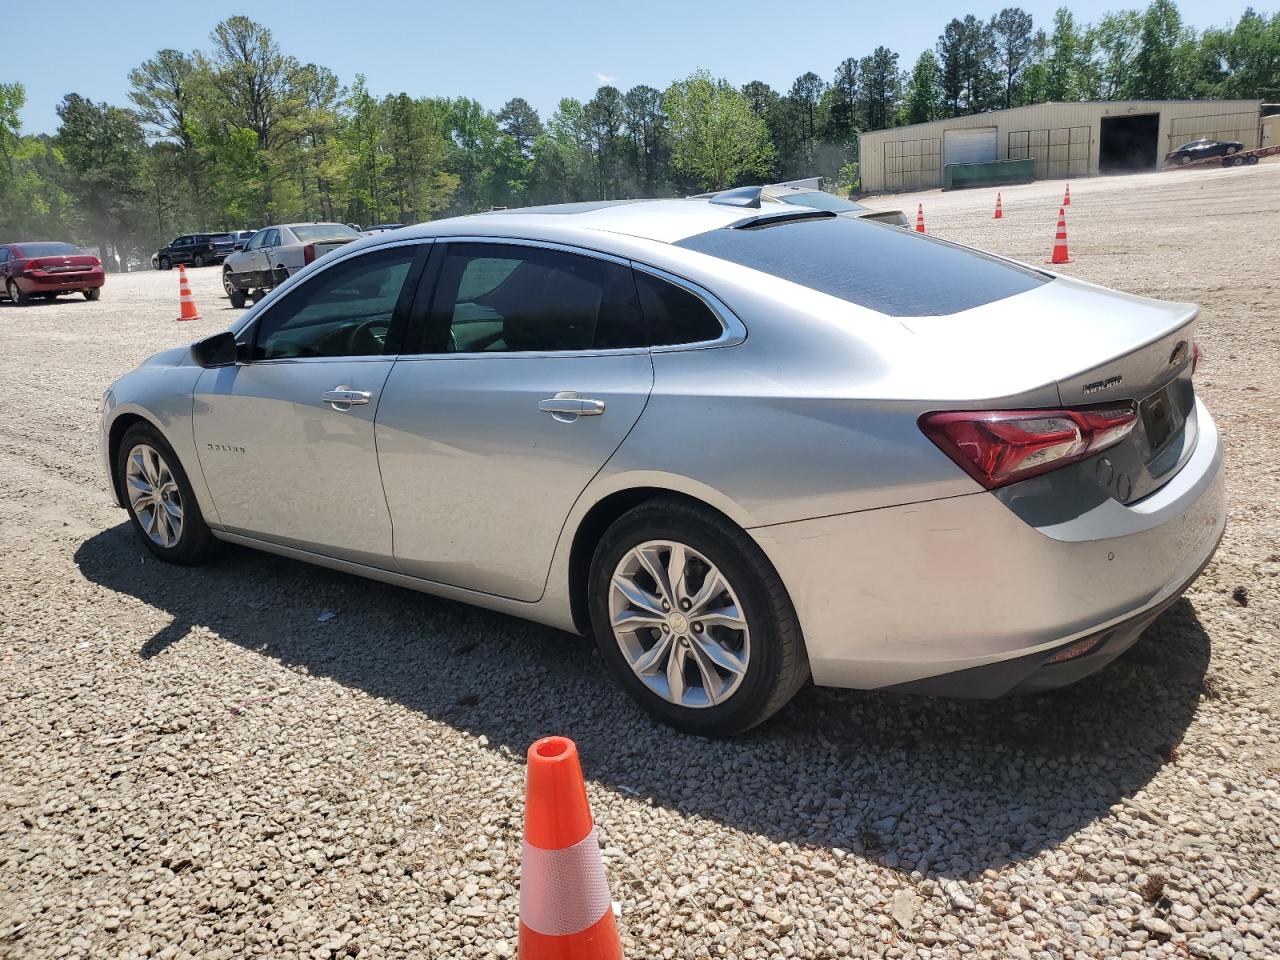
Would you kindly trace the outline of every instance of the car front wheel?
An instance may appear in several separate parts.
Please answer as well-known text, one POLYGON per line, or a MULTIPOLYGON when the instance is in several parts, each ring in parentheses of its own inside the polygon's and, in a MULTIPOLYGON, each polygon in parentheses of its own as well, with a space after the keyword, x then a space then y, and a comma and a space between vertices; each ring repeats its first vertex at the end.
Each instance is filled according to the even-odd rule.
POLYGON ((158 259, 159 268, 162 270, 170 270, 172 265, 170 258, 163 256, 158 259))
POLYGON ((171 563, 187 565, 200 563, 210 555, 215 546, 215 541, 204 520, 186 474, 173 450, 155 428, 140 422, 129 428, 122 439, 116 458, 117 476, 135 532, 146 547, 159 558, 171 563))
POLYGON ((1237 148, 1233 146, 1227 147, 1225 152, 1227 156, 1231 156, 1237 152, 1237 148))
POLYGON ((1189 155, 1185 155, 1181 157, 1179 162, 1184 165, 1191 163, 1192 159, 1189 155))
POLYGON ((626 691, 654 716, 686 731, 707 736, 730 736, 766 721, 792 698, 810 675, 799 624, 780 578, 755 541, 715 511, 678 498, 658 498, 629 511, 610 527, 595 551, 590 573, 589 600, 593 631, 602 656, 626 691))

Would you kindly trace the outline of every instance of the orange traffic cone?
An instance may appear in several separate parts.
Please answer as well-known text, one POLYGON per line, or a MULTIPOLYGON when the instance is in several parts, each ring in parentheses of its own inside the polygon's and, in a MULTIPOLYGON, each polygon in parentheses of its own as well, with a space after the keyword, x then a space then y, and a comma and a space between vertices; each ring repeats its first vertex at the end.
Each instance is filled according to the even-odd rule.
POLYGON ((582 775, 576 745, 569 738, 555 736, 538 739, 528 750, 525 823, 520 890, 519 960, 622 960, 622 951, 601 854, 582 775))
POLYGON ((922 234, 926 232, 925 227, 923 213, 922 203, 918 205, 918 211, 915 231, 922 234))
POLYGON ((1069 183, 1067 183, 1065 187, 1065 191, 1064 195, 1063 206, 1071 205, 1069 183))
POLYGON ((1052 254, 1052 259, 1045 262, 1053 264, 1062 264, 1074 262, 1069 256, 1065 220, 1065 211, 1060 207, 1056 236, 1052 254))
POLYGON ((193 296, 190 289, 184 266, 179 264, 180 296, 180 314, 176 319, 180 321, 199 320, 200 318, 193 296))
POLYGON ((1001 195, 998 191, 994 215, 993 219, 1002 219, 1003 217, 1001 201, 1001 195))

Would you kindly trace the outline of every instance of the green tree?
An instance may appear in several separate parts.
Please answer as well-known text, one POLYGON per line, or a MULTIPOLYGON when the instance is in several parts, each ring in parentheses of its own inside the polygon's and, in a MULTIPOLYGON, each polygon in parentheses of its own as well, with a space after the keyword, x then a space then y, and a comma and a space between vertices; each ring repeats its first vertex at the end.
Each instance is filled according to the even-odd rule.
POLYGON ((799 134, 801 162, 804 167, 812 166, 814 157, 819 121, 819 108, 826 90, 826 84, 817 73, 810 71, 797 78, 793 83, 788 96, 792 103, 799 121, 799 134))
POLYGON ((857 60, 851 57, 844 60, 838 65, 828 92, 825 129, 822 134, 826 140, 850 147, 856 139, 857 132, 861 129, 861 119, 857 112, 859 77, 857 60))
POLYGON ((537 112, 523 97, 516 97, 509 100, 498 113, 497 118, 501 132, 512 138, 522 153, 531 158, 534 142, 543 132, 543 125, 537 112))
POLYGON ((621 92, 615 86, 605 85, 598 88, 594 97, 585 105, 584 115, 596 164, 596 195, 602 199, 617 199, 623 195, 622 189, 621 138, 625 123, 625 106, 621 92))
POLYGON ((1139 46, 1133 60, 1130 96, 1145 99, 1168 99, 1179 95, 1182 91, 1177 69, 1177 49, 1184 39, 1181 17, 1172 0, 1153 0, 1142 15, 1139 46))
POLYGON ((138 174, 145 151, 145 140, 142 129, 130 111, 101 102, 95 103, 72 92, 64 97, 56 110, 61 122, 56 138, 58 150, 65 159, 68 191, 76 200, 82 220, 83 234, 95 240, 105 268, 112 269, 112 252, 125 259, 129 251, 126 241, 132 227, 136 227, 142 190, 138 174))
POLYGON ((898 68, 899 54, 879 45, 871 55, 860 60, 859 70, 862 80, 861 84, 860 111, 866 116, 868 129, 874 130, 886 128, 896 121, 899 111, 902 89, 902 81, 898 68))
POLYGON ((933 51, 927 50, 921 54, 913 68, 908 81, 902 109, 903 123, 912 124, 926 122, 942 117, 944 110, 942 89, 940 83, 940 70, 938 60, 933 51))
POLYGON ((212 33, 213 51, 206 66, 216 95, 212 100, 216 118, 231 127, 252 132, 256 142, 257 177, 250 186, 257 205, 257 219, 262 223, 278 222, 289 206, 289 198, 281 195, 281 174, 286 166, 286 148, 300 137, 306 105, 300 89, 300 65, 296 58, 283 54, 269 29, 243 16, 233 16, 217 25, 212 33))
POLYGON ((178 147, 177 151, 155 151, 155 160, 170 159, 183 176, 195 209, 199 210, 207 198, 200 154, 197 149, 195 127, 199 110, 200 84, 203 75, 193 58, 178 50, 164 49, 131 71, 128 78, 131 85, 129 96, 136 108, 138 119, 149 128, 153 137, 170 141, 178 147))
POLYGON ((1095 55, 1095 69, 1098 80, 1098 92, 1103 99, 1116 99, 1126 96, 1130 88, 1134 57, 1138 48, 1141 23, 1140 15, 1135 10, 1106 14, 1099 23, 1088 29, 1095 55))
POLYGON ((713 79, 707 71, 698 71, 683 80, 673 83, 664 94, 664 108, 670 123, 675 167, 706 189, 720 190, 739 182, 744 178, 764 175, 769 169, 772 151, 764 121, 753 112, 745 96, 723 79, 713 79))
POLYGON ((1003 9, 992 17, 989 28, 994 46, 995 60, 999 67, 1002 78, 1003 96, 1003 107, 1008 108, 1014 105, 1016 89, 1034 51, 1034 25, 1031 15, 1019 7, 1003 9))
POLYGON ((623 99, 625 124, 628 135, 631 167, 643 194, 650 195, 662 189, 668 174, 669 152, 665 113, 662 108, 662 92, 650 86, 638 85, 628 90, 623 99))

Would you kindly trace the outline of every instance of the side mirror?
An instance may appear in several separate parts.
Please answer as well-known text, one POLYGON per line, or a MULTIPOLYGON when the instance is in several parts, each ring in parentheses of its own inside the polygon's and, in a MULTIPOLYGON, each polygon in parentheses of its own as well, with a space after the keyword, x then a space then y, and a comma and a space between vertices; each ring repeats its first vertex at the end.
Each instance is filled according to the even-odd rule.
POLYGON ((238 350, 235 334, 230 331, 225 331, 195 342, 190 348, 192 360, 198 366, 204 368, 222 367, 236 365, 238 358, 238 350))
POLYGON ((233 249, 236 251, 240 251, 245 249, 246 245, 246 241, 236 241, 233 245, 233 249))

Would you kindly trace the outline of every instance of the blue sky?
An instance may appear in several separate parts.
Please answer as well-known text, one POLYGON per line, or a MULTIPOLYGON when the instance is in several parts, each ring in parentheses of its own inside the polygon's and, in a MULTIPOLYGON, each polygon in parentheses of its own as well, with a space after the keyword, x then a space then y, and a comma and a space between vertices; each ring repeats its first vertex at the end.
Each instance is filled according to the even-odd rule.
MULTIPOLYGON (((842 58, 866 55, 881 43, 900 53, 905 67, 934 42, 949 18, 969 12, 986 18, 1010 1, 958 5, 937 0, 916 0, 908 5, 824 2, 784 3, 749 0, 602 2, 454 2, 443 4, 397 0, 275 2, 242 8, 216 3, 71 3, 61 27, 51 33, 49 5, 15 0, 4 15, 3 33, 18 42, 4 41, 0 58, 0 81, 23 81, 29 97, 23 118, 24 132, 51 132, 57 128, 56 105, 67 91, 127 106, 127 71, 163 48, 207 48, 210 29, 222 18, 242 11, 270 28, 287 54, 332 68, 345 84, 363 71, 374 94, 472 96, 494 110, 512 96, 523 95, 546 117, 563 95, 587 99, 602 82, 624 89, 643 82, 660 88, 702 66, 738 85, 759 78, 784 91, 796 76, 811 69, 829 80, 842 58)), ((1247 4, 1181 0, 1183 19, 1197 29, 1234 22, 1247 4)), ((1093 22, 1108 10, 1146 4, 1081 0, 1069 6, 1079 22, 1093 22)), ((1058 2, 1022 2, 1039 25, 1048 26, 1058 2)))

